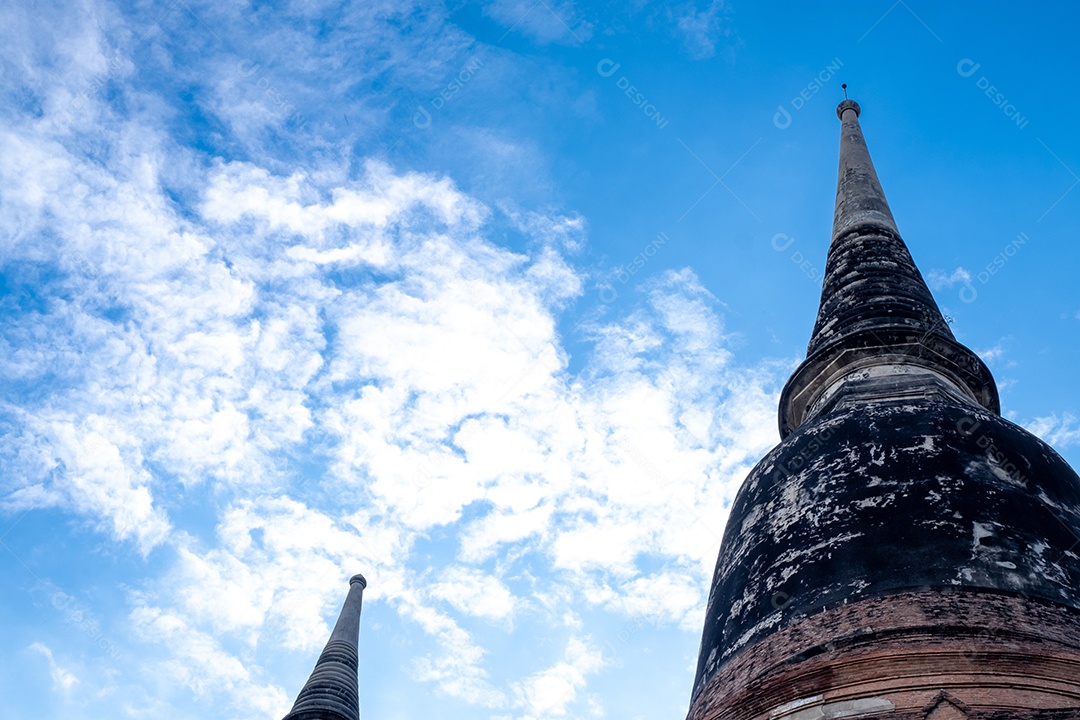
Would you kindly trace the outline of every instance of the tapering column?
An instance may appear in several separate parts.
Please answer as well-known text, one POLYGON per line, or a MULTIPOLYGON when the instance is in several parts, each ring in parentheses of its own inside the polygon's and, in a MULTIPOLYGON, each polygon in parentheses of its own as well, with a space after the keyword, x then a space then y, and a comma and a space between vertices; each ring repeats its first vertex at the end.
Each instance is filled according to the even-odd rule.
POLYGON ((292 710, 283 720, 359 720, 358 673, 358 640, 363 591, 367 584, 363 575, 357 574, 350 579, 350 589, 336 624, 328 642, 319 658, 309 679, 297 698, 292 710))
POLYGON ((854 100, 846 100, 837 107, 836 112, 842 123, 837 192, 834 215, 833 238, 841 237, 859 226, 870 227, 899 235, 897 227, 870 156, 858 119, 861 113, 861 107, 854 100))
POLYGON ((834 219, 818 315, 807 350, 807 357, 786 384, 781 399, 778 418, 781 437, 785 437, 812 416, 826 410, 852 378, 864 378, 867 374, 894 377, 898 392, 925 391, 929 388, 999 413, 998 389, 989 370, 975 353, 956 341, 898 230, 865 141, 859 121, 861 109, 857 102, 847 99, 836 108, 842 123, 834 219))

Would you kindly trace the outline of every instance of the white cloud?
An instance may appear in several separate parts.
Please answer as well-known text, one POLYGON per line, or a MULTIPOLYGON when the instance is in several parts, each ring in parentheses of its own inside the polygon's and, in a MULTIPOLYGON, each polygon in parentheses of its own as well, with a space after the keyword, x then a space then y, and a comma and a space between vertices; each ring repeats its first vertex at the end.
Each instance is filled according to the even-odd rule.
POLYGON ((587 590, 591 602, 610 608, 639 622, 651 621, 655 624, 673 623, 689 631, 697 631, 701 621, 699 609, 700 599, 698 584, 692 575, 665 567, 660 570, 617 585, 604 584, 591 587, 587 590))
MULTIPOLYGON (((520 211, 505 206, 501 208, 519 230, 542 241, 543 245, 554 248, 560 248, 568 252, 576 252, 583 248, 588 226, 585 218, 579 215, 551 216, 532 211, 520 211)), ((557 262, 562 259, 555 255, 551 258, 557 262)))
POLYGON ((1024 425, 1031 432, 1040 437, 1053 447, 1061 449, 1080 445, 1080 421, 1071 413, 1067 412, 1061 415, 1054 414, 1036 418, 1024 425))
POLYGON ((1001 342, 989 348, 980 349, 976 352, 982 360, 987 363, 995 362, 1001 359, 1005 356, 1006 350, 1002 343, 1001 342))
POLYGON ((77 153, 77 143, 48 127, 5 129, 0 149, 33 161, 0 169, 8 257, 49 267, 44 310, 11 318, 6 327, 20 349, 2 359, 5 376, 40 386, 38 394, 3 412, 21 430, 4 438, 6 506, 61 509, 144 551, 168 545, 169 567, 130 592, 131 624, 160 661, 120 660, 129 675, 232 706, 239 718, 284 711, 287 696, 253 657, 255 647, 315 653, 325 641, 348 575, 361 570, 373 581, 366 595, 433 641, 413 658, 417 677, 468 703, 540 717, 573 713, 589 677, 603 668, 584 640, 571 639, 561 661, 528 658, 511 667, 491 659, 484 628, 506 634, 526 623, 580 624, 575 602, 624 615, 641 613, 650 577, 642 568, 661 558, 667 569, 650 579, 667 593, 656 621, 681 626, 702 605, 726 508, 750 464, 774 441, 775 373, 735 367, 715 302, 689 270, 665 273, 644 284, 639 304, 623 316, 600 316, 581 330, 594 347, 580 376, 571 374, 558 314, 581 294, 585 277, 566 260, 586 239, 583 218, 515 211, 508 221, 528 238, 526 251, 512 252, 486 239, 493 212, 445 179, 368 163, 350 180, 339 169, 271 171, 253 162, 219 162, 203 169, 169 148, 150 127, 134 120, 109 126, 100 142, 125 149, 104 166, 77 153), (181 211, 162 186, 176 165, 193 200, 181 211), (418 557, 417 539, 440 531, 453 538, 439 558, 418 557))
MULTIPOLYGON (((292 499, 264 497, 237 503, 224 512, 216 531, 221 544, 205 550, 191 544, 178 548, 179 560, 172 573, 165 580, 157 600, 176 605, 185 615, 216 634, 237 633, 247 642, 255 642, 262 633, 270 633, 286 647, 310 651, 322 647, 330 631, 323 617, 338 610, 347 577, 356 571, 378 571, 381 562, 394 564, 402 538, 390 536, 367 523, 333 518, 292 499)), ((377 598, 392 594, 387 578, 382 578, 371 594, 377 598)))
POLYGON ((952 273, 948 273, 935 269, 931 270, 927 276, 928 283, 933 289, 938 291, 951 288, 959 284, 970 283, 971 279, 970 273, 962 267, 957 267, 952 273))
POLYGON ((45 658, 49 666, 50 677, 52 681, 54 691, 68 692, 79 682, 79 678, 70 671, 62 667, 56 662, 52 650, 44 644, 35 642, 28 647, 30 651, 38 654, 45 658))
POLYGON ((433 583, 429 589, 431 596, 444 601, 464 614, 494 620, 508 620, 514 612, 517 600, 507 587, 498 579, 472 568, 464 567, 449 567, 439 575, 445 579, 433 583))
POLYGON ((587 676, 599 670, 604 664, 601 652, 592 648, 577 638, 571 637, 567 644, 563 660, 548 668, 534 674, 514 686, 518 705, 523 709, 528 720, 536 718, 564 717, 570 704, 576 699, 579 689, 585 685, 587 676))
POLYGON ((289 704, 285 692, 277 686, 260 681, 249 664, 221 647, 220 642, 212 636, 193 627, 189 621, 178 613, 143 607, 133 610, 131 624, 146 642, 163 644, 170 651, 159 660, 144 659, 143 673, 155 678, 162 687, 174 689, 178 685, 187 687, 198 696, 218 697, 223 696, 229 700, 235 712, 247 717, 281 716, 288 712, 289 704))
POLYGON ((420 592, 408 591, 399 596, 397 606, 402 615, 420 625, 424 631, 434 638, 442 652, 438 654, 430 653, 415 659, 414 672, 420 681, 436 683, 440 691, 446 695, 463 700, 469 704, 492 708, 503 707, 506 703, 506 695, 490 683, 488 671, 482 666, 486 651, 474 642, 473 638, 450 617, 432 607, 424 605, 420 599, 420 592))
POLYGON ((148 486, 149 476, 141 467, 141 451, 138 438, 133 437, 126 428, 107 417, 91 415, 82 418, 46 417, 32 418, 28 428, 38 435, 31 440, 39 455, 38 461, 30 466, 40 468, 46 476, 60 475, 64 481, 46 480, 24 484, 5 498, 4 505, 12 509, 27 509, 37 507, 70 507, 81 513, 100 519, 100 524, 114 533, 121 540, 135 539, 144 553, 161 541, 169 530, 168 520, 154 505, 148 486))
MULTIPOLYGON (((640 309, 592 330, 600 343, 586 383, 570 377, 552 312, 570 295, 580 291, 581 281, 549 245, 526 257, 491 246, 479 236, 485 212, 445 182, 416 177, 388 179, 385 168, 374 166, 366 193, 385 198, 384 185, 415 187, 373 216, 365 215, 344 233, 330 220, 346 195, 368 208, 380 204, 356 193, 313 191, 308 177, 288 181, 234 166, 221 171, 259 185, 256 193, 242 184, 212 183, 217 200, 205 206, 217 222, 237 223, 256 235, 289 232, 295 244, 327 253, 379 233, 385 248, 374 262, 361 253, 295 267, 327 289, 306 296, 319 298, 335 336, 322 352, 326 367, 307 390, 320 406, 313 418, 333 452, 332 479, 339 488, 361 487, 373 505, 366 519, 395 551, 385 556, 356 547, 356 559, 374 565, 378 596, 435 638, 442 651, 417 657, 416 674, 448 695, 482 706, 505 707, 508 700, 486 667, 487 651, 457 621, 429 603, 444 602, 457 614, 505 622, 521 611, 521 600, 500 577, 472 567, 502 548, 587 579, 581 587, 604 586, 606 576, 631 581, 623 590, 587 595, 591 602, 624 613, 639 612, 638 557, 657 555, 674 559, 669 573, 658 580, 671 592, 661 620, 680 624, 702 601, 725 509, 750 462, 773 440, 774 395, 761 387, 772 377, 734 370, 711 299, 689 271, 665 274, 649 286, 640 309), (417 585, 426 576, 409 569, 409 548, 416 533, 447 525, 459 528, 458 564, 443 567, 431 588, 417 585), (330 285, 323 269, 378 264, 383 281, 330 285), (291 225, 283 198, 328 197, 334 200, 295 205, 305 222, 291 225), (226 215, 223 208, 235 207, 224 188, 237 197, 260 197, 238 214, 226 215), (702 397, 727 399, 711 410, 702 410, 702 397)), ((176 585, 186 613, 213 627, 238 630, 274 617, 276 602, 244 590, 254 586, 309 608, 290 621, 305 638, 297 647, 321 642, 326 630, 310 613, 333 606, 340 592, 333 568, 346 560, 347 535, 328 543, 332 515, 294 503, 287 520, 262 501, 232 511, 220 531, 228 546, 186 559, 176 585), (261 524, 263 546, 302 517, 319 517, 320 528, 284 534, 304 549, 260 551, 246 530, 261 524), (325 574, 334 580, 314 596, 282 587, 282 579, 325 574), (240 593, 227 612, 212 608, 213 598, 240 593)), ((536 672, 514 690, 536 706, 541 688, 558 685, 562 698, 584 681, 583 659, 536 672)))
POLYGON ((697 2, 687 2, 669 10, 683 39, 684 47, 693 59, 708 59, 715 55, 718 44, 722 39, 731 35, 731 30, 727 15, 726 0, 708 0, 707 7, 699 8, 697 2))
POLYGON ((585 42, 592 36, 592 24, 579 18, 579 13, 572 0, 550 0, 546 2, 536 2, 532 0, 492 0, 485 8, 485 12, 506 28, 508 33, 515 32, 525 35, 540 44, 558 43, 570 45, 585 42))

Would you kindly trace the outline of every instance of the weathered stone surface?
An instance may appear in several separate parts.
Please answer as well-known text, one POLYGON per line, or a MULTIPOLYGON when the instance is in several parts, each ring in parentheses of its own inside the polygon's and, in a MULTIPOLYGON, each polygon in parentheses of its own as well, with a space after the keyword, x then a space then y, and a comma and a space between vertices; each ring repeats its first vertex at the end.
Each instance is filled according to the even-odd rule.
POLYGON ((700 689, 717 668, 751 644, 801 618, 859 599, 918 589, 974 588, 1025 595, 1080 608, 1080 479, 1048 445, 1016 425, 979 407, 932 398, 849 403, 806 423, 768 454, 751 472, 731 508, 708 607, 695 688, 700 689))
POLYGON ((836 713, 845 703, 860 700, 892 703, 896 710, 867 716, 877 718, 925 718, 942 695, 956 699, 976 717, 991 717, 983 714, 1020 711, 1069 709, 1080 718, 1080 611, 1060 605, 1011 594, 957 590, 901 593, 849 603, 806 617, 762 639, 721 667, 692 704, 689 720, 761 720, 784 717, 783 713, 820 708, 836 713))
POLYGON ((847 100, 836 111, 843 118, 833 233, 826 265, 819 311, 803 365, 795 372, 784 391, 779 410, 780 437, 785 437, 806 419, 817 394, 846 373, 891 354, 910 363, 932 368, 955 383, 965 394, 994 413, 999 411, 997 390, 991 374, 975 353, 957 343, 900 235, 877 176, 858 121, 859 105, 847 100))
POLYGON ((871 160, 858 120, 859 110, 855 102, 837 108, 843 120, 832 243, 828 257, 819 312, 807 355, 860 329, 899 326, 916 329, 922 333, 933 332, 952 339, 952 335, 900 235, 871 160))
POLYGON ((1080 478, 1047 444, 998 415, 998 394, 990 372, 975 354, 955 340, 898 233, 858 126, 859 105, 847 100, 837 109, 843 125, 834 229, 819 312, 807 356, 784 388, 778 413, 782 440, 750 473, 731 508, 710 594, 689 718, 694 720, 834 717, 919 718, 950 716, 1035 718, 1080 717, 1080 478))

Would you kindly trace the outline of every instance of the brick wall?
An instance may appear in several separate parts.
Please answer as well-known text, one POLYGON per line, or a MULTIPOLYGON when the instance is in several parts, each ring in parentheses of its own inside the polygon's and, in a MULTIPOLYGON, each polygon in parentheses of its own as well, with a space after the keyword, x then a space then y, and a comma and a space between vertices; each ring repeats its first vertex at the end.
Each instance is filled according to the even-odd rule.
POLYGON ((797 720, 846 716, 827 714, 844 703, 878 701, 884 709, 862 717, 896 720, 931 718, 1039 719, 1080 718, 1080 612, 1055 604, 1007 594, 965 591, 908 593, 860 601, 802 619, 739 653, 718 671, 693 702, 687 720, 797 720), (937 712, 932 703, 946 690, 965 714, 956 715, 951 705, 937 712), (795 710, 781 710, 792 703, 795 710))

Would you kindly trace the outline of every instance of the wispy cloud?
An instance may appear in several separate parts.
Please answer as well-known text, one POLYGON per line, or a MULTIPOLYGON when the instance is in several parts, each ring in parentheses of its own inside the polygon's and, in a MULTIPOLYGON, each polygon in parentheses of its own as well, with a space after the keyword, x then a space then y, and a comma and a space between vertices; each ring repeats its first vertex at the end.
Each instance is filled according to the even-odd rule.
POLYGON ((732 34, 730 11, 725 0, 708 0, 704 7, 697 0, 675 6, 668 11, 682 39, 686 52, 694 59, 702 60, 713 57, 716 53, 719 45, 724 38, 729 38, 732 34))
POLYGON ((56 662, 52 650, 42 643, 34 643, 29 646, 28 650, 43 657, 48 664, 50 677, 53 684, 54 689, 65 693, 73 688, 79 681, 78 677, 70 671, 62 667, 56 662))
MULTIPOLYGON (((581 625, 582 610, 609 613, 619 621, 642 613, 648 598, 644 576, 661 560, 655 621, 681 628, 702 604, 729 502, 749 467, 775 439, 774 414, 779 370, 738 366, 717 303, 690 269, 655 273, 625 310, 597 308, 571 330, 585 357, 574 374, 559 320, 582 296, 588 274, 573 263, 588 241, 588 222, 578 214, 486 205, 442 174, 403 171, 350 150, 299 163, 300 148, 323 150, 329 125, 312 114, 300 123, 305 71, 394 12, 388 3, 350 16, 323 46, 305 39, 288 59, 280 55, 294 29, 236 39, 238 55, 219 54, 206 81, 182 61, 215 41, 231 10, 195 7, 155 20, 101 9, 92 22, 39 41, 56 45, 53 64, 36 63, 22 44, 3 48, 5 66, 32 67, 24 95, 35 99, 0 125, 0 226, 4 238, 2 343, 2 506, 9 514, 49 510, 87 527, 112 555, 135 554, 144 565, 123 583, 123 603, 102 624, 130 631, 109 668, 81 682, 41 644, 55 687, 95 704, 92 685, 128 691, 155 714, 199 714, 216 705, 238 718, 283 714, 299 678, 281 675, 279 659, 318 652, 349 573, 362 569, 372 581, 366 598, 389 609, 400 631, 426 639, 410 658, 415 677, 466 703, 524 717, 570 716, 589 706, 588 682, 606 668, 598 644, 581 625), (556 645, 509 661, 493 655, 500 636, 551 627, 556 645), (201 92, 171 109, 159 91, 135 78, 165 67, 201 92), (177 139, 191 128, 231 138, 211 153, 177 139), (510 227, 525 238, 519 251, 500 245, 496 228, 510 227), (180 20, 198 37, 183 46, 180 20)), ((366 36, 356 52, 398 73, 438 82, 427 49, 392 66, 366 36)), ((555 3, 529 14, 555 13, 583 38, 590 28, 569 3, 555 3)), ((517 29, 539 42, 570 42, 554 27, 526 18, 517 29)), ((437 30, 439 60, 461 50, 452 30, 437 30)))
POLYGON ((602 652, 571 636, 567 645, 563 659, 550 667, 532 675, 516 685, 517 705, 523 709, 526 720, 555 717, 567 716, 568 707, 576 698, 579 690, 585 685, 587 675, 594 673, 603 666, 602 652))
POLYGON ((934 269, 929 272, 927 276, 928 284, 935 290, 939 290, 949 289, 959 284, 968 283, 972 280, 969 272, 962 267, 958 267, 950 273, 946 273, 940 270, 934 269))
MULTIPOLYGON (((45 312, 20 315, 12 329, 46 338, 21 371, 42 378, 48 367, 67 366, 68 379, 39 402, 8 405, 24 419, 34 455, 9 449, 24 458, 6 503, 23 508, 54 506, 92 519, 121 541, 135 540, 144 551, 166 542, 178 558, 158 591, 153 581, 135 603, 131 618, 145 640, 169 640, 161 672, 179 663, 199 671, 176 676, 197 694, 239 696, 265 690, 276 704, 283 696, 217 637, 233 637, 243 647, 278 626, 283 647, 312 648, 326 637, 323 615, 338 593, 342 567, 374 567, 382 587, 372 592, 437 639, 444 653, 417 658, 420 674, 457 698, 496 708, 519 702, 538 713, 563 709, 594 667, 585 650, 525 681, 491 677, 484 649, 455 617, 506 623, 523 602, 506 582, 513 563, 493 573, 478 566, 500 548, 556 571, 607 591, 585 595, 600 606, 630 609, 641 556, 672 557, 671 587, 703 587, 730 497, 749 464, 772 440, 770 378, 733 367, 713 301, 690 271, 667 273, 648 286, 639 309, 588 328, 597 348, 584 384, 569 375, 554 317, 584 283, 560 251, 580 221, 532 216, 518 225, 537 231, 534 253, 514 254, 483 239, 489 210, 440 177, 398 173, 372 162, 358 182, 327 186, 310 174, 275 175, 247 162, 210 166, 197 215, 179 219, 155 193, 152 165, 134 197, 105 176, 98 181, 113 203, 56 203, 50 214, 59 238, 53 246, 25 246, 55 269, 55 289, 70 299, 45 312), (459 580, 423 591, 409 551, 419 532, 456 526, 462 545, 443 571, 459 580), (199 511, 216 527, 213 544, 176 518, 183 505, 174 487, 217 486, 221 500, 199 511), (325 459, 325 475, 296 474, 308 456, 325 459), (315 486, 337 488, 332 506, 310 496, 315 486), (541 689, 558 685, 558 698, 540 708, 541 689), (109 218, 110 232, 79 232, 109 218), (704 411, 703 397, 727 399, 704 411)), ((700 590, 679 597, 667 616, 677 624, 701 600, 700 590)), ((79 173, 80 162, 53 146, 68 173, 79 173)))
POLYGON ((1080 420, 1071 413, 1065 413, 1061 415, 1055 414, 1036 418, 1025 424, 1026 428, 1043 439, 1052 446, 1059 448, 1068 448, 1080 445, 1080 420))
POLYGON ((516 32, 526 36, 540 44, 556 43, 563 44, 579 44, 588 40, 592 34, 592 23, 582 19, 573 0, 494 0, 486 5, 485 12, 506 28, 504 38, 516 32))

